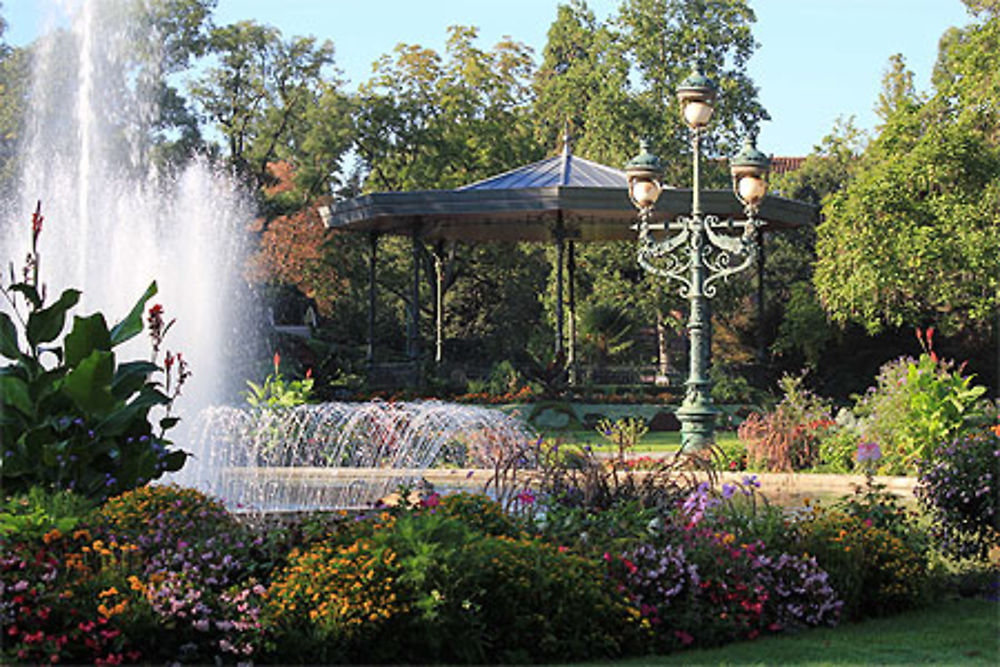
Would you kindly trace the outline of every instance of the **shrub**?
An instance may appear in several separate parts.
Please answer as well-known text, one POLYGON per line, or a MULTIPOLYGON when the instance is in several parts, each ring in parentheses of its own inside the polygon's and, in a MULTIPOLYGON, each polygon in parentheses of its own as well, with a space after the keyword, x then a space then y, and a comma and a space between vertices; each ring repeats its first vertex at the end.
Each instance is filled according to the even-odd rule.
POLYGON ((738 429, 738 436, 746 445, 750 465, 763 467, 768 470, 798 470, 813 466, 818 460, 819 444, 827 431, 833 424, 828 403, 817 395, 802 387, 802 379, 786 375, 779 382, 785 396, 770 413, 751 413, 738 429))
POLYGON ((753 639, 763 632, 836 623, 841 604, 825 573, 819 567, 814 559, 784 554, 768 556, 761 542, 739 543, 733 533, 722 533, 701 527, 689 527, 680 533, 676 541, 662 546, 644 544, 616 558, 607 557, 612 573, 620 582, 641 619, 640 623, 654 649, 661 651, 684 647, 692 644, 707 645, 740 639, 753 639))
POLYGON ((118 495, 107 500, 96 515, 109 532, 136 540, 143 538, 154 538, 159 542, 175 542, 181 538, 192 540, 214 536, 222 530, 231 530, 236 524, 235 520, 220 502, 195 489, 170 484, 166 485, 147 485, 118 495))
POLYGON ((270 544, 239 522, 217 501, 196 490, 167 485, 142 487, 108 500, 97 514, 98 527, 112 540, 126 540, 136 545, 143 558, 142 566, 136 569, 131 588, 139 593, 149 611, 149 618, 136 620, 149 626, 125 625, 126 629, 143 638, 144 656, 149 660, 192 662, 208 662, 216 659, 245 660, 254 656, 261 648, 262 630, 260 618, 265 589, 254 576, 266 577, 275 558, 268 548, 270 544))
POLYGON ((949 442, 970 424, 982 416, 984 405, 979 401, 986 388, 972 383, 972 376, 962 376, 963 365, 956 368, 954 362, 938 358, 932 347, 934 329, 927 329, 926 337, 919 329, 917 333, 924 351, 918 359, 904 357, 888 362, 880 370, 875 383, 856 403, 855 411, 861 419, 862 438, 880 444, 883 454, 881 472, 892 474, 913 472, 919 460, 928 459, 938 443, 949 442))
POLYGON ((615 655, 622 650, 628 627, 626 607, 606 583, 598 564, 533 539, 485 535, 435 507, 404 513, 351 544, 321 543, 294 557, 272 582, 267 617, 274 625, 283 660, 393 662, 518 662, 615 655))
MULTIPOLYGON (((484 495, 463 492, 438 497, 437 502, 428 508, 449 517, 455 518, 473 530, 489 535, 497 536, 518 537, 521 532, 518 522, 509 514, 504 512, 500 505, 484 495)), ((430 504, 425 501, 425 508, 430 504)))
MULTIPOLYGON (((72 327, 57 347, 47 347, 62 336, 68 312, 79 302, 81 292, 67 288, 53 304, 45 305, 45 288, 39 283, 37 242, 43 220, 38 210, 33 220, 33 242, 24 281, 0 289, 21 325, 22 346, 17 327, 9 315, 0 311, 0 355, 13 362, 0 369, 0 402, 4 407, 0 436, 3 448, 0 482, 6 492, 22 492, 36 485, 57 489, 71 489, 98 502, 111 495, 135 487, 181 467, 187 454, 170 448, 164 433, 178 421, 168 411, 188 372, 181 356, 168 354, 164 369, 149 361, 118 362, 114 349, 142 332, 144 304, 158 291, 154 281, 123 320, 109 329, 103 313, 74 317, 72 327), (150 420, 150 411, 157 406, 168 410, 155 429, 150 420), (171 391, 171 374, 176 371, 179 375, 171 391), (152 379, 162 373, 163 383, 152 379)), ((155 352, 170 324, 162 325, 162 307, 156 305, 149 311, 155 352)))
POLYGON ((797 525, 795 550, 799 553, 814 556, 819 564, 830 576, 831 583, 844 602, 844 613, 849 619, 900 611, 914 606, 924 599, 929 581, 926 559, 919 549, 902 538, 883 528, 876 527, 871 519, 862 519, 839 510, 813 507, 797 525))
POLYGON ((920 463, 918 484, 915 491, 919 502, 932 518, 932 536, 943 551, 955 557, 986 559, 991 548, 1000 545, 1000 513, 998 509, 998 481, 1000 477, 1000 426, 995 430, 985 430, 963 434, 948 444, 939 446, 930 458, 920 463))
POLYGON ((279 572, 269 588, 265 617, 276 646, 280 647, 280 657, 284 660, 326 663, 345 660, 349 651, 363 639, 372 637, 377 625, 406 609, 395 592, 393 563, 397 557, 391 550, 376 547, 371 539, 361 539, 349 545, 318 544, 301 553, 292 552, 288 566, 279 572))

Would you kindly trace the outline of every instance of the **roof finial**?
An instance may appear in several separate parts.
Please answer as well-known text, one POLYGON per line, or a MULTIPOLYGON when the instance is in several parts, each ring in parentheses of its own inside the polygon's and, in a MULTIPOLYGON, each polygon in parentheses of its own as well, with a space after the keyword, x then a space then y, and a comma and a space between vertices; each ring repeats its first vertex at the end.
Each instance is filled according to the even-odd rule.
POLYGON ((571 122, 568 117, 564 123, 563 146, 563 155, 572 155, 571 144, 571 122))

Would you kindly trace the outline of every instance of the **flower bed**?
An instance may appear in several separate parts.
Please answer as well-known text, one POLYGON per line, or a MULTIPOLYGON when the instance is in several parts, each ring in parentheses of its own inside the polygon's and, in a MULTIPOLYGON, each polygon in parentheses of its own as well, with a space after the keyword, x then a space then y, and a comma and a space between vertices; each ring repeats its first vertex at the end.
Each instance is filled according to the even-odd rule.
POLYGON ((2 517, 3 545, 0 555, 1 612, 4 661, 114 664, 132 662, 502 662, 515 663, 569 659, 599 659, 704 646, 910 608, 924 602, 932 585, 927 537, 872 479, 867 490, 834 506, 807 506, 793 515, 766 502, 753 476, 710 484, 675 468, 671 483, 649 496, 623 482, 633 471, 602 462, 600 474, 619 475, 620 487, 604 486, 604 501, 587 488, 587 476, 552 475, 536 487, 516 494, 506 508, 480 494, 426 495, 421 501, 359 516, 342 514, 306 516, 297 525, 255 529, 196 491, 169 486, 141 487, 86 511, 63 495, 36 493, 8 501, 2 517))

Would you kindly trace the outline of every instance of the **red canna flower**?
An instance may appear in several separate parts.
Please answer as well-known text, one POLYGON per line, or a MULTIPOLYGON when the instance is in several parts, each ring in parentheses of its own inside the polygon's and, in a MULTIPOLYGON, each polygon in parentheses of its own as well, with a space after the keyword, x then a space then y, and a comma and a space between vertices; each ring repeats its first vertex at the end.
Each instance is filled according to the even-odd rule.
POLYGON ((276 375, 279 373, 280 355, 278 351, 275 351, 273 359, 274 371, 276 375))
POLYGON ((36 210, 32 216, 32 233, 33 243, 37 243, 37 240, 42 230, 44 218, 41 214, 41 201, 39 200, 36 206, 36 210))

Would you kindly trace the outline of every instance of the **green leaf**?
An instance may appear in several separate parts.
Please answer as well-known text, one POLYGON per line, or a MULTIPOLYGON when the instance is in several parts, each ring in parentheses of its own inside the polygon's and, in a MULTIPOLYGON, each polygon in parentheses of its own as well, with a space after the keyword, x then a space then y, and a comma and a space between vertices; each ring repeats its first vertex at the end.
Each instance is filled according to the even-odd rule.
POLYGON ((132 338, 136 335, 141 332, 143 325, 143 316, 146 302, 157 293, 158 289, 154 280, 135 304, 130 312, 122 321, 115 325, 111 331, 111 343, 112 347, 116 346, 132 338))
POLYGON ((42 300, 37 290, 34 286, 27 283, 18 283, 10 286, 10 291, 21 293, 31 304, 32 310, 39 310, 42 306, 42 300))
POLYGON ((180 420, 180 418, 171 416, 172 417, 165 417, 160 420, 159 425, 163 431, 169 430, 169 429, 174 427, 180 420))
POLYGON ((152 374, 160 370, 157 365, 147 361, 134 361, 124 363, 119 365, 112 383, 112 393, 117 399, 125 401, 144 386, 152 374))
POLYGON ((28 385, 22 379, 12 375, 0 375, 0 406, 10 406, 17 409, 29 417, 34 415, 34 406, 31 399, 28 385))
POLYGON ((67 311, 78 303, 81 293, 78 289, 66 289, 54 304, 46 308, 32 312, 29 316, 26 329, 27 338, 30 346, 34 348, 43 343, 49 342, 57 338, 62 331, 67 311))
POLYGON ((115 401, 110 389, 114 368, 114 354, 108 351, 95 350, 78 364, 64 379, 62 389, 82 411, 105 415, 114 408, 115 401))
POLYGON ((16 328, 10 317, 5 313, 0 313, 0 355, 10 359, 17 359, 20 355, 16 328))
POLYGON ((174 472, 181 469, 186 461, 188 455, 186 452, 178 450, 170 453, 164 458, 163 463, 167 472, 174 472))
POLYGON ((87 317, 74 317, 74 323, 71 332, 67 335, 64 343, 65 355, 65 363, 70 367, 76 367, 79 362, 96 350, 108 352, 111 348, 110 335, 103 315, 99 312, 87 317))

